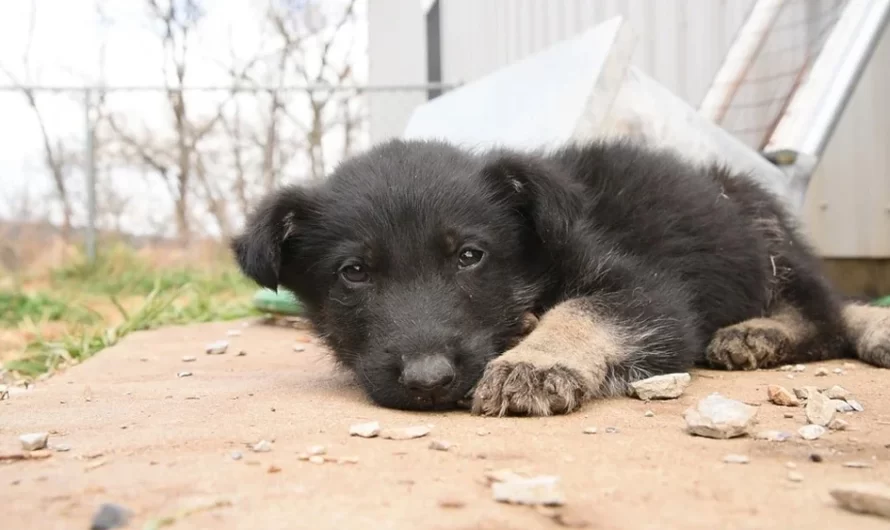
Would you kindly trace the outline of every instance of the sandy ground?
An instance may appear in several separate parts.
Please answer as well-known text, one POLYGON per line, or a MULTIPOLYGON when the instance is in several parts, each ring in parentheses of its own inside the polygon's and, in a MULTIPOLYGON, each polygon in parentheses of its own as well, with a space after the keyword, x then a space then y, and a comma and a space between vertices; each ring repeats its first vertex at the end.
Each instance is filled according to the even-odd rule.
POLYGON ((628 398, 593 403, 570 416, 532 419, 474 417, 464 412, 425 414, 380 409, 369 403, 346 375, 335 372, 323 353, 309 343, 301 353, 292 349, 299 331, 265 326, 246 326, 224 355, 205 356, 203 346, 241 324, 224 323, 165 329, 135 334, 94 358, 0 404, 0 454, 19 451, 18 435, 36 431, 51 431, 50 444, 67 444, 71 449, 42 460, 0 464, 0 502, 4 529, 84 529, 102 502, 120 503, 134 512, 129 528, 146 528, 146 523, 180 512, 169 528, 260 529, 294 528, 455 529, 486 528, 511 529, 558 528, 558 523, 532 508, 496 503, 483 479, 487 469, 510 468, 560 476, 570 514, 596 529, 687 529, 888 528, 888 521, 839 510, 827 492, 836 484, 890 478, 890 372, 856 364, 843 375, 815 376, 816 365, 793 377, 778 371, 747 373, 696 372, 686 395, 674 401, 646 403, 628 398), (805 423, 803 409, 780 408, 766 402, 766 388, 771 382, 791 386, 840 384, 854 393, 866 411, 845 416, 851 428, 810 443, 797 437, 782 443, 748 439, 716 440, 685 434, 682 411, 713 391, 760 406, 760 428, 794 431, 805 423), (429 437, 403 441, 349 437, 350 424, 377 419, 386 427, 433 423, 429 437), (315 464, 297 459, 298 453, 322 443, 330 455, 358 457, 357 464, 315 464), (434 437, 458 444, 449 452, 432 451, 427 446, 434 437), (247 446, 262 439, 274 440, 272 452, 254 453, 247 446), (749 465, 722 463, 729 452, 749 455, 749 465), (447 509, 438 503, 444 499, 459 499, 465 506, 447 509), (796 466, 804 481, 789 481, 789 466, 796 466), (847 461, 869 462, 870 468, 844 468, 847 461), (220 505, 187 515, 182 509, 220 505), (820 464, 809 460, 814 452, 825 458, 820 464), (197 355, 196 362, 183 363, 183 355, 197 355), (598 434, 581 433, 588 426, 597 426, 598 434), (193 371, 193 377, 176 377, 183 370, 193 371))

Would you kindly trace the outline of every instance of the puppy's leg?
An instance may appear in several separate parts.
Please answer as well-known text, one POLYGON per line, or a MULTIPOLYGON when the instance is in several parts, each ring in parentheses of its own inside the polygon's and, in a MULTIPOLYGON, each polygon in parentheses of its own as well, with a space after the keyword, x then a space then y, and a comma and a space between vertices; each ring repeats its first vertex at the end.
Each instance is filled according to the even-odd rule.
POLYGON ((843 317, 848 339, 854 347, 857 357, 864 362, 881 367, 890 368, 890 308, 851 303, 844 306, 843 317))
POLYGON ((535 330, 523 341, 490 363, 474 393, 472 408, 475 414, 500 416, 511 415, 543 416, 572 412, 589 399, 625 393, 630 382, 657 374, 685 368, 691 362, 695 349, 694 333, 686 333, 691 320, 676 315, 650 314, 652 307, 645 295, 628 292, 597 297, 575 299, 559 304, 543 315, 535 330))
MULTIPOLYGON (((751 370, 784 364, 802 362, 825 357, 807 349, 811 346, 823 349, 829 344, 816 344, 819 333, 818 325, 805 317, 799 309, 789 305, 783 305, 766 317, 749 319, 740 323, 722 328, 715 333, 706 350, 706 356, 709 364, 715 367, 733 370, 751 370)), ((824 337, 831 343, 831 337, 824 337)))

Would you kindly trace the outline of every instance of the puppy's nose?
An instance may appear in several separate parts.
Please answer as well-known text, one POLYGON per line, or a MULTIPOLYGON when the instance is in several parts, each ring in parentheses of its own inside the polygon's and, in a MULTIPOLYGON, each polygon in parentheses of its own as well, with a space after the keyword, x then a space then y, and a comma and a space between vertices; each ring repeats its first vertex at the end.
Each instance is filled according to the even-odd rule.
POLYGON ((421 395, 432 396, 442 393, 449 387, 454 380, 455 376, 454 368, 449 360, 441 355, 428 355, 406 361, 401 376, 402 383, 413 392, 421 395))

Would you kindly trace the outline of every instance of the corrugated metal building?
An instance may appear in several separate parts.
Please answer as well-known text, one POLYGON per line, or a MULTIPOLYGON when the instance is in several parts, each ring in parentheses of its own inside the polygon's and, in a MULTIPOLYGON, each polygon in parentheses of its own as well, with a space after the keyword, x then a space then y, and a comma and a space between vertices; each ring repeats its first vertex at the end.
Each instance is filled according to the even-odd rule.
MULTIPOLYGON (((421 84, 431 82, 457 83, 470 81, 617 15, 623 16, 640 37, 633 63, 696 108, 700 104, 732 42, 755 1, 744 0, 370 0, 370 81, 374 84, 421 84)), ((812 182, 803 221, 822 255, 828 258, 890 258, 890 110, 890 31, 886 30, 838 126, 812 182)), ((755 148, 765 128, 771 125, 764 120, 777 96, 773 81, 797 75, 786 66, 807 53, 826 33, 844 5, 842 0, 794 0, 774 30, 780 33, 757 80, 745 88, 746 92, 722 125, 755 148)), ((426 99, 425 91, 399 95, 381 95, 372 100, 371 129, 374 141, 400 134, 414 106, 426 99)))

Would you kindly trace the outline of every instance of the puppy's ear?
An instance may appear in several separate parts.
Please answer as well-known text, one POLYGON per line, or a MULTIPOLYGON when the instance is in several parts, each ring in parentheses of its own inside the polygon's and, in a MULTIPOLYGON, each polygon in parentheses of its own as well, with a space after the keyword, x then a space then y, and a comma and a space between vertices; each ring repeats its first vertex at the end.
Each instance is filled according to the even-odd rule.
POLYGON ((244 274, 262 286, 277 291, 282 266, 284 245, 287 240, 299 234, 301 227, 309 218, 313 209, 314 200, 310 190, 293 186, 289 186, 267 195, 257 206, 248 218, 243 232, 232 239, 230 245, 239 266, 244 274))
POLYGON ((528 220, 544 244, 561 244, 567 241, 572 223, 581 216, 582 210, 581 194, 583 191, 579 185, 572 182, 564 171, 551 162, 528 155, 512 153, 503 153, 495 156, 487 163, 482 172, 483 179, 495 195, 496 199, 521 213, 528 220))

